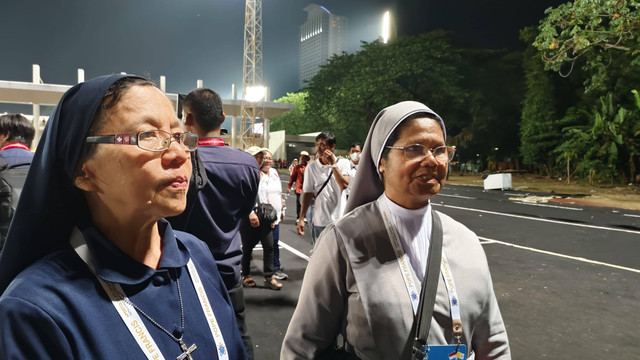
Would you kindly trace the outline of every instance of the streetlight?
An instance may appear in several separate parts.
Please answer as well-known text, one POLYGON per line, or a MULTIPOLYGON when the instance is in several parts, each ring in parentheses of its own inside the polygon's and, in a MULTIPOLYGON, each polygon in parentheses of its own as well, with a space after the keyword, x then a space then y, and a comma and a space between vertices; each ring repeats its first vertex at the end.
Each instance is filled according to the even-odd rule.
POLYGON ((246 88, 245 100, 251 102, 257 102, 261 101, 264 97, 266 92, 266 88, 263 86, 250 86, 246 88))
POLYGON ((385 44, 388 42, 390 35, 390 12, 386 11, 383 16, 382 25, 382 39, 385 44))

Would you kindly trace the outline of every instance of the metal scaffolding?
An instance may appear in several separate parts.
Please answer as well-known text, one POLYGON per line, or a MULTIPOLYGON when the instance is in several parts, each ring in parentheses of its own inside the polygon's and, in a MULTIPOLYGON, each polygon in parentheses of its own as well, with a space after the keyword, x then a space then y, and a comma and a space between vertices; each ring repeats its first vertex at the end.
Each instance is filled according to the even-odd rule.
POLYGON ((240 115, 240 148, 245 149, 253 145, 266 146, 269 144, 264 143, 268 129, 266 129, 269 123, 265 121, 264 114, 265 89, 263 84, 262 59, 262 13, 261 6, 262 0, 246 0, 244 36, 243 77, 243 94, 240 115), (256 131, 255 126, 257 120, 263 122, 263 127, 261 131, 256 131))

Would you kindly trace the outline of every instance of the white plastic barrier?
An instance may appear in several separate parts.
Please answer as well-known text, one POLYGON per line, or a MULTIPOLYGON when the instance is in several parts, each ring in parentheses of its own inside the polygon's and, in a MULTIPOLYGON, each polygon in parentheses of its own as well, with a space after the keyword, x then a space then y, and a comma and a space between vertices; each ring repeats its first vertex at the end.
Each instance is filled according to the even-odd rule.
POLYGON ((491 174, 487 176, 484 180, 484 189, 487 190, 497 189, 502 190, 508 190, 512 189, 512 177, 510 173, 505 174, 491 174))

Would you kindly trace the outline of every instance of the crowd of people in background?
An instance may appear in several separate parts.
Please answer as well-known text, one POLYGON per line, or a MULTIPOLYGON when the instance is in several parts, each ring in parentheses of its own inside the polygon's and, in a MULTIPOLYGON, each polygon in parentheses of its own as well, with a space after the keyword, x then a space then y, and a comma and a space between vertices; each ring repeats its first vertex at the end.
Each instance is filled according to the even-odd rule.
POLYGON ((300 151, 292 161, 274 159, 271 150, 255 146, 242 150, 231 148, 222 140, 221 126, 225 118, 221 97, 211 89, 197 88, 184 97, 180 121, 166 95, 149 81, 137 76, 121 74, 100 77, 78 84, 65 93, 49 119, 35 155, 30 150, 35 131, 30 121, 19 115, 0 115, 0 184, 22 191, 7 200, 0 197, 0 247, 0 357, 4 359, 38 359, 191 358, 253 359, 255 349, 245 321, 245 291, 258 286, 255 276, 264 276, 263 288, 280 291, 289 277, 283 270, 279 251, 280 225, 286 214, 286 196, 293 190, 296 196, 296 232, 303 236, 308 229, 313 247, 298 302, 282 346, 281 359, 450 359, 511 359, 509 343, 493 289, 486 258, 476 235, 463 225, 431 208, 430 198, 441 190, 456 149, 448 146, 444 119, 423 104, 407 100, 380 110, 364 143, 350 143, 347 157, 336 157, 336 137, 329 131, 320 132, 315 139, 315 152, 300 151), (262 272, 252 269, 253 252, 258 243, 262 248, 262 272), (23 181, 7 183, 12 169, 23 170, 23 181), (285 193, 280 173, 290 175, 285 193))

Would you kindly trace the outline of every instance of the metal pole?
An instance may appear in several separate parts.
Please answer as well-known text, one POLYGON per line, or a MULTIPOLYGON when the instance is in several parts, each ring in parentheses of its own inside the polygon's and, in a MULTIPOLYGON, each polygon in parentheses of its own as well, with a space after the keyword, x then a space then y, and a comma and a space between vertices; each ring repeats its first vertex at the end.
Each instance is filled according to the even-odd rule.
POLYGON ((265 118, 263 118, 263 147, 268 148, 269 148, 269 140, 270 136, 269 125, 269 119, 265 118))
MULTIPOLYGON (((34 126, 35 130, 35 134, 33 143, 35 147, 38 143, 41 137, 42 133, 40 129, 40 104, 33 104, 33 118, 32 122, 34 126)), ((40 77, 40 67, 36 64, 32 64, 32 81, 34 84, 38 84, 41 82, 40 77)))
POLYGON ((160 88, 163 93, 166 93, 166 76, 160 76, 160 88))
MULTIPOLYGON (((237 117, 232 115, 231 120, 231 147, 236 147, 237 127, 236 121, 237 117)), ((232 99, 236 101, 237 97, 236 84, 232 84, 232 91, 231 89, 232 95, 232 99)))

